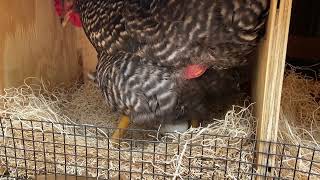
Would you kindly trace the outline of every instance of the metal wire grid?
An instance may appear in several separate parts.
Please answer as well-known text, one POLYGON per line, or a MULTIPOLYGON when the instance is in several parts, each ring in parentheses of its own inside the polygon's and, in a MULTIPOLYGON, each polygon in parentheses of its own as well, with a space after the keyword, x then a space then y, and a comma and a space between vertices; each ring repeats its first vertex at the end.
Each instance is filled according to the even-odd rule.
POLYGON ((179 168, 177 178, 190 179, 223 179, 254 179, 258 177, 277 179, 320 179, 320 174, 316 173, 320 166, 320 150, 318 149, 274 142, 259 142, 253 139, 228 137, 208 134, 202 134, 197 139, 203 139, 202 143, 187 141, 196 135, 192 133, 183 137, 179 134, 172 138, 162 138, 158 141, 159 135, 157 131, 129 129, 126 138, 118 140, 123 145, 119 147, 113 147, 108 138, 112 133, 114 129, 110 128, 85 125, 81 125, 45 122, 32 120, 14 120, 1 118, 0 149, 1 164, 6 170, 3 176, 26 179, 35 177, 39 175, 75 175, 79 177, 98 177, 102 179, 172 179, 179 168), (263 154, 268 157, 274 157, 277 161, 272 168, 269 163, 256 165, 252 155, 263 154), (259 143, 266 143, 269 147, 276 146, 277 154, 255 152, 255 146, 259 143), (182 150, 185 157, 180 168, 172 164, 181 158, 182 150), (257 174, 257 167, 263 168, 268 172, 274 173, 257 174), (216 139, 214 143, 204 141, 207 139, 216 139), (301 152, 308 152, 306 156, 300 156, 301 152), (296 156, 286 154, 287 150, 296 156), (220 144, 221 139, 228 144, 220 144), (302 167, 298 167, 302 164, 309 165, 302 167), (216 155, 211 157, 211 153, 216 155), (173 168, 174 173, 170 172, 173 168))

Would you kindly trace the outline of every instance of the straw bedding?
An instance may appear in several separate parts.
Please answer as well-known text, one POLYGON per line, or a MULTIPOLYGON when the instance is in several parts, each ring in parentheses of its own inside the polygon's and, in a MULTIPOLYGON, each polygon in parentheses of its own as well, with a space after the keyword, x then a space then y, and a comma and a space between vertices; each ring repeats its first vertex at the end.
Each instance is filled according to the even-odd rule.
MULTIPOLYGON (((28 176, 32 178, 35 174, 41 174, 45 172, 52 172, 93 176, 98 176, 102 178, 109 178, 108 173, 112 177, 118 175, 118 170, 122 171, 121 176, 125 178, 140 179, 143 173, 143 179, 163 179, 161 175, 165 174, 171 179, 182 179, 186 177, 208 179, 214 175, 214 179, 226 178, 231 179, 238 177, 242 179, 248 179, 254 170, 250 162, 253 162, 254 154, 254 142, 250 139, 255 137, 255 119, 252 113, 254 105, 246 101, 241 105, 235 105, 225 114, 224 118, 210 120, 203 128, 191 129, 187 132, 182 134, 170 134, 164 137, 158 134, 146 133, 141 138, 141 133, 134 137, 135 142, 130 144, 122 143, 120 156, 118 149, 111 146, 107 138, 112 132, 105 128, 96 128, 90 125, 85 129, 78 124, 92 124, 100 126, 115 127, 117 116, 106 107, 100 92, 94 84, 77 85, 67 91, 59 88, 49 91, 41 81, 37 84, 30 84, 27 78, 24 85, 18 88, 6 89, 4 95, 0 97, 0 116, 5 117, 1 122, 1 133, 5 138, 1 137, 0 155, 8 154, 1 158, 2 163, 8 161, 11 168, 7 171, 13 175, 26 172, 26 170, 13 167, 29 167, 28 176), (148 144, 138 139, 147 139, 153 142, 148 144), (75 124, 76 126, 67 126, 60 123, 75 124), (21 119, 31 119, 36 121, 21 121, 21 119), (15 161, 14 156, 23 157, 15 161), (147 152, 157 152, 156 156, 147 152), (123 171, 137 172, 130 174, 123 171), (97 172, 96 167, 103 169, 97 172), (142 147, 145 154, 140 153, 142 147), (119 157, 124 162, 118 162, 119 157), (239 166, 239 159, 243 162, 239 166), (54 166, 54 162, 61 165, 54 166), (15 151, 11 148, 20 149, 15 151)), ((284 80, 281 110, 281 125, 279 131, 279 142, 298 144, 314 148, 319 148, 320 114, 319 95, 320 83, 316 80, 301 76, 292 70, 287 72, 284 80)), ((277 152, 296 157, 297 153, 296 148, 278 146, 277 152)), ((295 158, 283 157, 283 166, 294 168, 295 164, 295 158)), ((298 170, 308 171, 310 162, 301 160, 297 166, 298 170)), ((300 149, 298 155, 307 159, 312 157, 310 149, 300 149)), ((315 163, 312 173, 320 173, 320 165, 315 163)), ((292 172, 283 171, 282 176, 291 176, 292 172)), ((320 162, 320 154, 314 158, 320 162)), ((304 177, 297 172, 297 177, 304 177)), ((281 161, 276 156, 276 162, 281 161)))

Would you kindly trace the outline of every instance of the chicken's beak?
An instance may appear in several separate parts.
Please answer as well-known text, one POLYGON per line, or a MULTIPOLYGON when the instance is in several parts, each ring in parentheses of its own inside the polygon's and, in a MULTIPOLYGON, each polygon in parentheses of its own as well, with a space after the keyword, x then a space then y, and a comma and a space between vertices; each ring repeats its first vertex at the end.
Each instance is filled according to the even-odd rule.
POLYGON ((62 27, 65 27, 68 23, 69 22, 71 13, 73 13, 73 10, 69 10, 64 16, 62 20, 62 27))

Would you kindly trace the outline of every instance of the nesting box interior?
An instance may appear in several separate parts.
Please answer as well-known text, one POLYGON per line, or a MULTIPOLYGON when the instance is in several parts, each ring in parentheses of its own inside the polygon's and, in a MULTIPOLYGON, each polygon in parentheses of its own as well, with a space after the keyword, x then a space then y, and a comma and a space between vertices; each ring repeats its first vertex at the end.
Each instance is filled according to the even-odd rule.
POLYGON ((47 1, 33 0, 27 3, 22 3, 18 0, 0 2, 1 14, 0 47, 0 89, 7 87, 17 86, 21 85, 26 77, 40 77, 49 81, 56 85, 61 83, 68 84, 80 78, 82 70, 82 62, 77 45, 77 37, 74 28, 68 27, 64 29, 60 27, 60 23, 52 6, 52 1, 47 1))
MULTIPOLYGON (((3 89, 22 85, 27 77, 37 77, 49 82, 52 87, 63 85, 69 87, 79 80, 87 84, 87 72, 94 71, 97 60, 95 51, 81 29, 70 26, 63 28, 60 21, 54 10, 52 0, 30 0, 23 5, 20 0, 2 1, 0 3, 0 94, 3 89)), ((256 135, 257 140, 277 142, 279 123, 281 111, 282 88, 286 61, 302 63, 306 61, 311 62, 319 62, 320 56, 319 50, 320 44, 320 16, 314 11, 308 11, 310 7, 320 7, 319 0, 314 0, 312 6, 308 6, 301 1, 283 0, 271 0, 270 10, 268 20, 266 34, 258 49, 257 62, 253 69, 254 73, 252 77, 253 86, 252 91, 254 106, 254 115, 257 120, 256 135), (310 12, 312 24, 306 24, 306 12, 310 12), (305 29, 301 27, 310 27, 305 29)), ((275 167, 276 157, 269 154, 276 154, 278 144, 259 143, 256 147, 257 157, 256 164, 266 164, 270 167, 275 167)), ((270 173, 272 178, 273 172, 264 166, 257 166, 258 174, 265 174, 270 173)), ((85 104, 89 102, 80 102, 85 104)))
POLYGON ((299 66, 305 66, 319 63, 320 55, 319 49, 320 41, 320 14, 317 7, 320 7, 320 2, 316 0, 311 0, 307 3, 300 1, 293 1, 292 14, 289 37, 287 54, 289 62, 295 64, 299 66))

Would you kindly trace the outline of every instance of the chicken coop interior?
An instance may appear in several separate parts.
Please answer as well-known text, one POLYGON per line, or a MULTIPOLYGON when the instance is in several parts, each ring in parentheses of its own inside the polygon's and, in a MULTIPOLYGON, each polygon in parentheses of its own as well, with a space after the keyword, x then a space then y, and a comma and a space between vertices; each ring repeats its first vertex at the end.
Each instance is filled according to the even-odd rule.
MULTIPOLYGON (((250 72, 246 75, 249 80, 244 91, 236 95, 230 101, 215 105, 212 109, 211 115, 197 127, 191 127, 185 132, 172 132, 160 133, 159 129, 154 129, 131 123, 124 136, 118 139, 116 144, 110 140, 114 132, 119 132, 119 114, 108 107, 102 92, 89 75, 95 72, 98 61, 97 52, 88 39, 83 28, 71 23, 63 24, 57 9, 57 0, 28 0, 28 3, 17 0, 0 0, 0 7, 0 179, 66 179, 70 180, 75 179, 197 179, 320 179, 320 80, 320 21, 320 0, 270 0, 264 35, 256 49, 250 56, 250 72)), ((243 3, 237 0, 227 0, 243 3)))

